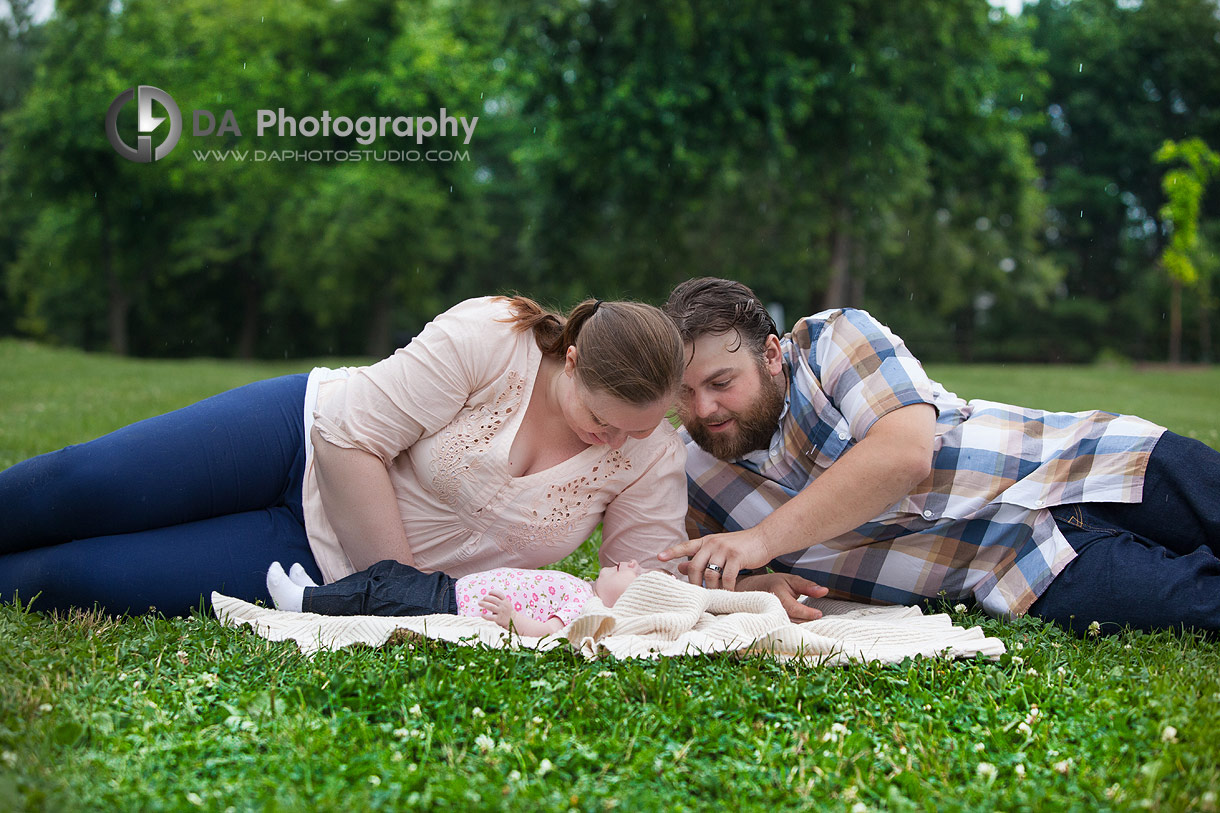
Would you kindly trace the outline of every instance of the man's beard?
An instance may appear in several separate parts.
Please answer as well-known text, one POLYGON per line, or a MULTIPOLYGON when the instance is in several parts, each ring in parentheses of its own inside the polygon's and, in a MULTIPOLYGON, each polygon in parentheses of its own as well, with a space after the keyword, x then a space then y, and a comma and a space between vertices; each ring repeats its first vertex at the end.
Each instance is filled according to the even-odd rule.
POLYGON ((694 441, 704 450, 719 459, 730 460, 739 458, 752 451, 768 448, 772 437, 777 429, 784 404, 784 391, 760 365, 761 387, 758 399, 742 413, 732 413, 709 416, 718 419, 709 422, 716 423, 728 418, 734 418, 736 425, 728 431, 713 434, 707 428, 707 422, 694 417, 682 422, 694 441))

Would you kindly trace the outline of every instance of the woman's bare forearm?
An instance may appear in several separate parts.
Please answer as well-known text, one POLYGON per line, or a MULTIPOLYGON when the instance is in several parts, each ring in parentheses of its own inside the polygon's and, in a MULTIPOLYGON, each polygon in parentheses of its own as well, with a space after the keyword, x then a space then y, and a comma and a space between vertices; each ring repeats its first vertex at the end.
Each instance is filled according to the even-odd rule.
POLYGON ((413 565, 414 561, 398 511, 397 502, 387 470, 377 457, 361 450, 339 447, 325 440, 316 430, 312 434, 315 465, 320 494, 327 518, 335 531, 341 547, 356 569, 361 570, 381 560, 390 559, 413 565))

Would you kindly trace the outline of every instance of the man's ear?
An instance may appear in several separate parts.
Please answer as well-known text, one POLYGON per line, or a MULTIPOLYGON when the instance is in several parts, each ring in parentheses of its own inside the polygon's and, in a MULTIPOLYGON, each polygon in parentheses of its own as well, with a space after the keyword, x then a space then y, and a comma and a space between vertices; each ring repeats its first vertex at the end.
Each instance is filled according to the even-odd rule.
POLYGON ((783 368, 783 357, 780 345, 779 338, 773 334, 769 334, 765 340, 763 356, 764 366, 769 374, 773 376, 779 375, 783 368))

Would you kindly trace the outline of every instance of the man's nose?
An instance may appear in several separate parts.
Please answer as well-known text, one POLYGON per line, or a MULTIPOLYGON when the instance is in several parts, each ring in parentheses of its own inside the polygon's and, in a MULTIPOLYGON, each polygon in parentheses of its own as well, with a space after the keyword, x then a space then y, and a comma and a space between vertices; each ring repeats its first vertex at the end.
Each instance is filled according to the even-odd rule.
POLYGON ((701 418, 705 418, 715 413, 717 408, 716 400, 707 393, 697 391, 692 397, 693 401, 694 411, 697 417, 701 418))

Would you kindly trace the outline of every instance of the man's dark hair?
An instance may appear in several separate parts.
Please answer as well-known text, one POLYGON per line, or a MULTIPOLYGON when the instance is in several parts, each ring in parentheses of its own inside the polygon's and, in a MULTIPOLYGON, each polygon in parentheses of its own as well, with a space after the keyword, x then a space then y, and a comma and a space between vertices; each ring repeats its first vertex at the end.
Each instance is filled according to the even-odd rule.
POLYGON ((705 335, 721 335, 735 330, 743 346, 756 355, 762 356, 768 335, 779 335, 773 320, 763 304, 749 287, 737 281, 708 277, 687 280, 674 288, 663 309, 676 324, 684 342, 690 343, 705 335))

